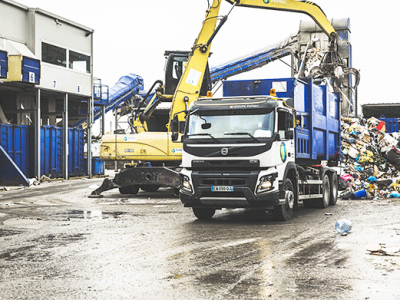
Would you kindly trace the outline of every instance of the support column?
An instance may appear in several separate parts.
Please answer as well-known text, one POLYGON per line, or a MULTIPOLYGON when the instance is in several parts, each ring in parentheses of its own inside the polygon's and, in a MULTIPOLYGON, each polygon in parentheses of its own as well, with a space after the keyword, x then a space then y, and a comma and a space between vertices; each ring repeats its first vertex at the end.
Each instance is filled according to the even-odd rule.
POLYGON ((63 122, 63 174, 63 178, 67 180, 69 179, 68 165, 69 155, 69 144, 68 117, 68 94, 65 94, 64 101, 64 108, 62 116, 63 122))
POLYGON ((87 173, 90 179, 91 177, 92 179, 92 163, 91 144, 91 137, 92 117, 92 98, 89 98, 88 101, 88 106, 87 125, 87 168, 88 166, 87 173))
POLYGON ((35 155, 35 175, 38 181, 40 181, 41 173, 41 137, 41 103, 40 99, 41 95, 41 90, 37 88, 36 95, 36 99, 35 120, 34 129, 35 147, 34 151, 35 155))
MULTIPOLYGON (((115 143, 116 147, 115 145, 115 152, 116 150, 115 157, 115 172, 118 172, 118 168, 117 153, 118 155, 117 150, 117 143, 115 143)), ((115 107, 115 129, 114 133, 115 135, 118 128, 118 117, 117 110, 115 107)))
POLYGON ((295 77, 295 59, 293 51, 291 51, 291 76, 292 78, 295 77))
POLYGON ((102 114, 101 121, 102 119, 101 123, 102 121, 101 126, 101 135, 104 136, 106 131, 105 128, 105 105, 102 105, 102 114))

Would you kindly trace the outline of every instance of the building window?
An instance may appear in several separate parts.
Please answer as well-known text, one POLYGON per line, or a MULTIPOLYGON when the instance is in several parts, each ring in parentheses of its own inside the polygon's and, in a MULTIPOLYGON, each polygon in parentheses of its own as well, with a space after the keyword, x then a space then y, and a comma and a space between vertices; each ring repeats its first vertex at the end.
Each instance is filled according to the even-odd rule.
POLYGON ((89 56, 69 50, 69 68, 75 70, 83 72, 90 73, 90 56, 89 56))
POLYGON ((42 61, 47 63, 54 64, 54 65, 66 67, 67 63, 67 56, 66 54, 67 50, 59 47, 42 42, 42 61))

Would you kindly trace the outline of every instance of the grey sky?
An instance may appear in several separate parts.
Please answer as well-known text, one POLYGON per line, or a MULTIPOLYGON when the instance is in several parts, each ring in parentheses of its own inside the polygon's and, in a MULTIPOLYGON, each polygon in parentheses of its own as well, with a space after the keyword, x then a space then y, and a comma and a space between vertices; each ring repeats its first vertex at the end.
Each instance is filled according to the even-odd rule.
MULTIPOLYGON (((133 0, 100 1, 88 0, 71 0, 65 1, 43 0, 22 0, 18 2, 31 7, 39 7, 95 29, 94 68, 94 75, 102 79, 104 83, 111 86, 122 76, 128 73, 134 73, 144 77, 145 89, 150 87, 154 80, 163 78, 164 59, 163 54, 164 50, 186 50, 190 49, 201 27, 208 0, 147 0, 143 1, 133 0)), ((361 70, 361 81, 359 89, 359 103, 397 102, 397 93, 392 91, 397 85, 396 72, 400 65, 396 51, 390 51, 397 44, 392 42, 397 9, 395 1, 315 0, 329 18, 351 17, 353 56, 353 67, 361 70)), ((213 53, 209 65, 214 66, 244 55, 281 40, 290 34, 297 32, 300 20, 310 19, 307 15, 286 12, 236 7, 225 25, 214 41, 211 49, 213 53)), ((290 77, 289 68, 278 61, 261 69, 244 74, 238 78, 255 78, 290 77)), ((232 6, 223 0, 221 14, 225 14, 232 6)))

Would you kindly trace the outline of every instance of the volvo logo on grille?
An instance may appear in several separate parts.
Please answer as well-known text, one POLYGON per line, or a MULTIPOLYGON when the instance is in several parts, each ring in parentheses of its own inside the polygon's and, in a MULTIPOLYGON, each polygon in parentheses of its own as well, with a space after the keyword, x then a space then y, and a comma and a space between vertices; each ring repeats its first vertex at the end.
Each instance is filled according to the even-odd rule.
POLYGON ((222 156, 223 155, 227 155, 229 150, 227 149, 229 148, 222 148, 221 151, 222 156))

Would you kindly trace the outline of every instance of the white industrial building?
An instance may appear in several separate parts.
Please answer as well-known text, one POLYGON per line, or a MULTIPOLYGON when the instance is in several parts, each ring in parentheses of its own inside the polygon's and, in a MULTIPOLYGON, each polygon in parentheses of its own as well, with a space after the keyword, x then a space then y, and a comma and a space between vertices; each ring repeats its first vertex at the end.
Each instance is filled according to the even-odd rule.
MULTIPOLYGON (((40 177, 40 153, 47 149, 41 149, 40 126, 47 125, 62 126, 63 130, 62 173, 64 178, 68 178, 68 127, 76 123, 79 119, 86 118, 89 125, 95 100, 93 94, 93 29, 77 23, 39 8, 31 8, 11 0, 0 0, 0 53, 6 53, 7 57, 0 61, 1 70, 7 69, 6 75, 0 79, 0 123, 4 124, 27 125, 34 125, 35 176, 40 177)), ((90 125, 87 127, 88 146, 87 171, 91 177, 90 125)))

